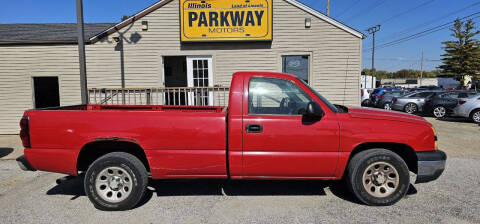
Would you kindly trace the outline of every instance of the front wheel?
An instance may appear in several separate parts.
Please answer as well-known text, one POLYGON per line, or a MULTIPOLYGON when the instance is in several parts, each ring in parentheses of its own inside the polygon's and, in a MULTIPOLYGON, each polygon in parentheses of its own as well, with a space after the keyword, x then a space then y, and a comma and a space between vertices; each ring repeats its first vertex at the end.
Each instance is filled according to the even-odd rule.
POLYGON ((410 183, 409 171, 407 165, 400 156, 386 149, 372 149, 358 153, 354 156, 349 163, 347 169, 347 180, 350 190, 359 200, 368 205, 381 206, 391 205, 397 202, 404 197, 408 190, 410 183))
POLYGON ((436 106, 433 110, 433 115, 437 118, 444 118, 446 114, 446 108, 442 106, 436 106))
POLYGON ((142 162, 136 157, 130 154, 122 152, 113 152, 105 155, 99 158, 92 163, 86 172, 84 184, 86 194, 95 207, 101 210, 112 211, 118 211, 130 209, 137 205, 144 195, 148 181, 147 172, 142 162))
POLYGON ((470 118, 473 122, 478 123, 480 123, 480 109, 477 109, 475 110, 471 113, 470 118))

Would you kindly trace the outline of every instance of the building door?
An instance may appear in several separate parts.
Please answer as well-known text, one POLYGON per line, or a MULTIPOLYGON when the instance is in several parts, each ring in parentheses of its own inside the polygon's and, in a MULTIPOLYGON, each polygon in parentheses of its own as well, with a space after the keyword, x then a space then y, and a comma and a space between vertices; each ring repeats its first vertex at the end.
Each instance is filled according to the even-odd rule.
POLYGON ((163 56, 164 74, 164 86, 167 87, 172 88, 165 92, 164 101, 166 105, 187 105, 185 91, 178 91, 175 87, 187 87, 187 75, 186 56, 163 56))
POLYGON ((34 91, 34 100, 35 108, 57 107, 60 106, 59 87, 58 77, 33 77, 34 91))
MULTIPOLYGON (((188 87, 213 87, 213 77, 212 56, 187 56, 187 75, 188 87)), ((188 93, 189 105, 213 105, 213 91, 206 89, 196 88, 192 91, 188 93)))

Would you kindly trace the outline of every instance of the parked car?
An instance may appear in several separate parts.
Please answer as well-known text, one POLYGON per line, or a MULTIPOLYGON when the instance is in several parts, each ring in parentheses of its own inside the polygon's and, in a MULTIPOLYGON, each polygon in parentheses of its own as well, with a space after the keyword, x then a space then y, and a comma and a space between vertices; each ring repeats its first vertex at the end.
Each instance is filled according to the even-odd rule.
POLYGON ((361 105, 364 106, 370 106, 372 103, 370 99, 370 93, 373 92, 374 89, 361 89, 361 105))
POLYGON ((457 106, 459 99, 467 98, 474 95, 479 94, 475 92, 457 91, 452 91, 450 92, 437 92, 431 95, 426 99, 424 104, 423 113, 427 115, 432 115, 437 118, 442 118, 453 113, 453 109, 457 106))
POLYGON ((370 99, 372 103, 372 105, 375 105, 376 104, 377 96, 379 96, 385 91, 387 91, 402 90, 398 88, 377 88, 375 89, 374 89, 372 93, 370 95, 370 99))
POLYGON ((428 86, 421 86, 417 88, 420 90, 442 90, 442 88, 434 85, 430 85, 428 86))
POLYGON ((465 99, 462 99, 458 101, 458 105, 454 108, 453 114, 454 116, 458 116, 468 118, 474 122, 479 123, 480 123, 480 93, 465 99))
POLYGON ((391 110, 391 106, 393 98, 398 97, 399 97, 405 94, 406 93, 402 90, 395 90, 391 91, 384 91, 381 95, 377 96, 377 101, 376 99, 375 107, 380 108, 386 109, 387 110, 391 110))
POLYGON ((402 111, 407 112, 405 113, 413 114, 418 112, 422 112, 424 103, 425 103, 425 99, 429 96, 438 91, 419 91, 421 92, 417 92, 409 93, 403 96, 399 97, 394 97, 392 100, 392 104, 391 106, 393 110, 402 111))
POLYGON ((437 149, 437 138, 435 129, 422 117, 365 108, 348 107, 332 104, 301 79, 289 74, 258 72, 241 72, 233 75, 230 91, 228 108, 221 106, 112 105, 86 105, 30 110, 25 112, 20 122, 20 135, 24 148, 24 155, 16 159, 23 170, 39 170, 62 173, 76 176, 84 172, 84 187, 86 194, 95 207, 104 210, 124 210, 133 208, 143 198, 149 179, 215 178, 228 179, 317 179, 338 180, 344 178, 352 193, 362 202, 369 205, 392 205, 405 196, 410 184, 409 171, 416 173, 416 184, 436 180, 444 170, 447 154, 437 149))

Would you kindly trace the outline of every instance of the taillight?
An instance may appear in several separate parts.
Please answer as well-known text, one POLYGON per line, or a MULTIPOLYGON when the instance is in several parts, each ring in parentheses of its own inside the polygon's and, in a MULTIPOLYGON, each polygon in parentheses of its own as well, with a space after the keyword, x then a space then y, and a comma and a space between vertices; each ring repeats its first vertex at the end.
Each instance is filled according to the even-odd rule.
POLYGON ((20 136, 22 143, 25 148, 30 148, 31 146, 30 141, 29 124, 29 117, 27 116, 23 116, 20 122, 20 136))
POLYGON ((429 98, 425 101, 427 102, 431 102, 433 99, 434 98, 429 98))
POLYGON ((364 91, 362 89, 361 94, 362 98, 364 95, 364 91))
POLYGON ((396 103, 394 102, 397 102, 397 98, 393 98, 392 101, 392 102, 396 103))
POLYGON ((458 103, 460 105, 462 105, 467 102, 463 100, 459 100, 458 103))
POLYGON ((379 100, 383 100, 384 98, 383 94, 382 96, 379 96, 378 98, 379 100))

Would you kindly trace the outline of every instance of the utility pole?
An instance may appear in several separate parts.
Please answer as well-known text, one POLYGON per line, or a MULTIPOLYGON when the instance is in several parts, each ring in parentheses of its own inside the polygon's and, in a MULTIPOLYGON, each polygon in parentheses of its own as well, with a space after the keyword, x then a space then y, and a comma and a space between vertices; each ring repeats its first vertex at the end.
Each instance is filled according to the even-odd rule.
POLYGON ((373 40, 372 39, 373 44, 372 51, 372 63, 371 67, 372 73, 372 88, 375 88, 374 83, 374 76, 375 68, 374 64, 375 60, 375 33, 379 31, 381 25, 377 25, 372 27, 371 27, 367 29, 368 33, 371 34, 372 34, 373 40))
POLYGON ((420 86, 422 86, 423 76, 423 72, 424 58, 424 54, 422 50, 421 59, 421 65, 420 80, 420 86))
POLYGON ((329 16, 330 12, 330 0, 327 0, 327 6, 326 11, 326 15, 329 16))
POLYGON ((87 104, 89 103, 88 94, 87 79, 86 74, 86 68, 85 49, 84 30, 83 9, 83 5, 82 0, 76 0, 77 27, 78 41, 79 62, 80 74, 80 82, 81 96, 81 100, 82 104, 87 104))

